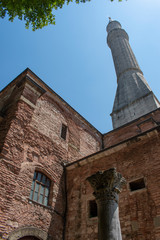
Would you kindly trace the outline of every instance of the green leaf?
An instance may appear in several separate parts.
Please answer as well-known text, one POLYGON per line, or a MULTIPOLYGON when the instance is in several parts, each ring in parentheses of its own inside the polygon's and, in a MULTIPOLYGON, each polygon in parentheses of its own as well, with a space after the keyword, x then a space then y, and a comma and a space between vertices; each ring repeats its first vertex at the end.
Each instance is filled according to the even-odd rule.
MULTIPOLYGON (((17 16, 19 20, 24 20, 25 22, 25 27, 28 29, 31 24, 31 26, 33 31, 40 29, 47 25, 51 24, 55 25, 55 16, 52 12, 53 10, 57 10, 60 8, 62 8, 65 3, 68 4, 74 0, 0 0, 0 17, 2 18, 6 17, 7 14, 8 16, 9 21, 13 22, 13 21, 17 16)), ((74 1, 78 4, 81 2, 85 3, 86 2, 91 0, 76 0, 74 1)), ((118 0, 121 1, 123 0, 118 0)))

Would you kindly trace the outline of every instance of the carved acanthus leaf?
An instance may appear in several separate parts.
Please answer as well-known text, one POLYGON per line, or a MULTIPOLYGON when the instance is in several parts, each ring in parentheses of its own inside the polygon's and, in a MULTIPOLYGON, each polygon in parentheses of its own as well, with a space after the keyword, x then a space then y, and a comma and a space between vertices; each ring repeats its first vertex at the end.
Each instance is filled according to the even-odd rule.
POLYGON ((126 182, 125 180, 120 173, 116 172, 116 168, 110 168, 110 169, 103 172, 100 172, 100 171, 87 178, 87 179, 93 188, 94 190, 94 194, 97 199, 101 198, 104 194, 108 199, 115 199, 115 194, 120 192, 122 187, 126 182))

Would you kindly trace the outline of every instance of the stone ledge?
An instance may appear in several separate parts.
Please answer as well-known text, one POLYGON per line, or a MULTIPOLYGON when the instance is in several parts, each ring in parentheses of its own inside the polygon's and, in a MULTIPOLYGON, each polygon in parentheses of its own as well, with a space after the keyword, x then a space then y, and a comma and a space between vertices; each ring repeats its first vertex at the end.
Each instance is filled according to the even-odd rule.
POLYGON ((158 131, 160 131, 160 127, 158 126, 147 131, 135 136, 130 138, 115 145, 109 147, 93 154, 86 157, 78 160, 72 163, 69 163, 66 167, 67 170, 71 170, 77 167, 79 167, 86 164, 87 162, 91 162, 99 158, 101 158, 112 154, 113 153, 117 152, 126 147, 127 147, 132 144, 136 143, 136 142, 145 140, 147 138, 153 137, 157 135, 158 135, 158 131), (83 160, 83 164, 82 162, 83 160))
POLYGON ((21 94, 20 100, 21 100, 26 103, 31 107, 34 109, 37 107, 27 99, 22 95, 21 94))

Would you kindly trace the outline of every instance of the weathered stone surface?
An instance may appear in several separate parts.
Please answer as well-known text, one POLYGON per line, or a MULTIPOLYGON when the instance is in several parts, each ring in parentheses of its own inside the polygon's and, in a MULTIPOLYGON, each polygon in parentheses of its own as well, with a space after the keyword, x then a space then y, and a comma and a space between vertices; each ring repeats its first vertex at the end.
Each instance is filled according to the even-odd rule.
POLYGON ((125 183, 125 180, 120 173, 117 173, 115 168, 110 169, 103 172, 98 172, 87 178, 87 179, 91 185, 93 187, 94 191, 93 195, 95 196, 97 204, 98 210, 98 239, 101 240, 122 240, 121 233, 120 223, 119 220, 118 199, 118 195, 120 192, 122 187, 125 183))
POLYGON ((50 238, 47 233, 37 228, 33 227, 24 227, 20 228, 12 232, 9 236, 8 240, 16 240, 23 237, 28 236, 28 237, 33 236, 38 238, 39 239, 45 240, 49 240, 50 238))

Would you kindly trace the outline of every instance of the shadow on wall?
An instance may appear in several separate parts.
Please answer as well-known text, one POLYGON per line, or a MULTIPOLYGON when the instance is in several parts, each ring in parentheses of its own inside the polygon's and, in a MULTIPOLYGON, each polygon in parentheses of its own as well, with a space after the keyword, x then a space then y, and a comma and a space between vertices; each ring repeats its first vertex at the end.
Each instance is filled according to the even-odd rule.
MULTIPOLYGON (((52 217, 48 231, 48 236, 52 236, 52 239, 54 240, 65 239, 65 229, 66 215, 67 203, 66 186, 66 182, 65 181, 66 175, 65 168, 60 179, 58 191, 55 201, 55 206, 53 210, 52 217)), ((53 200, 54 202, 54 197, 53 200)))

